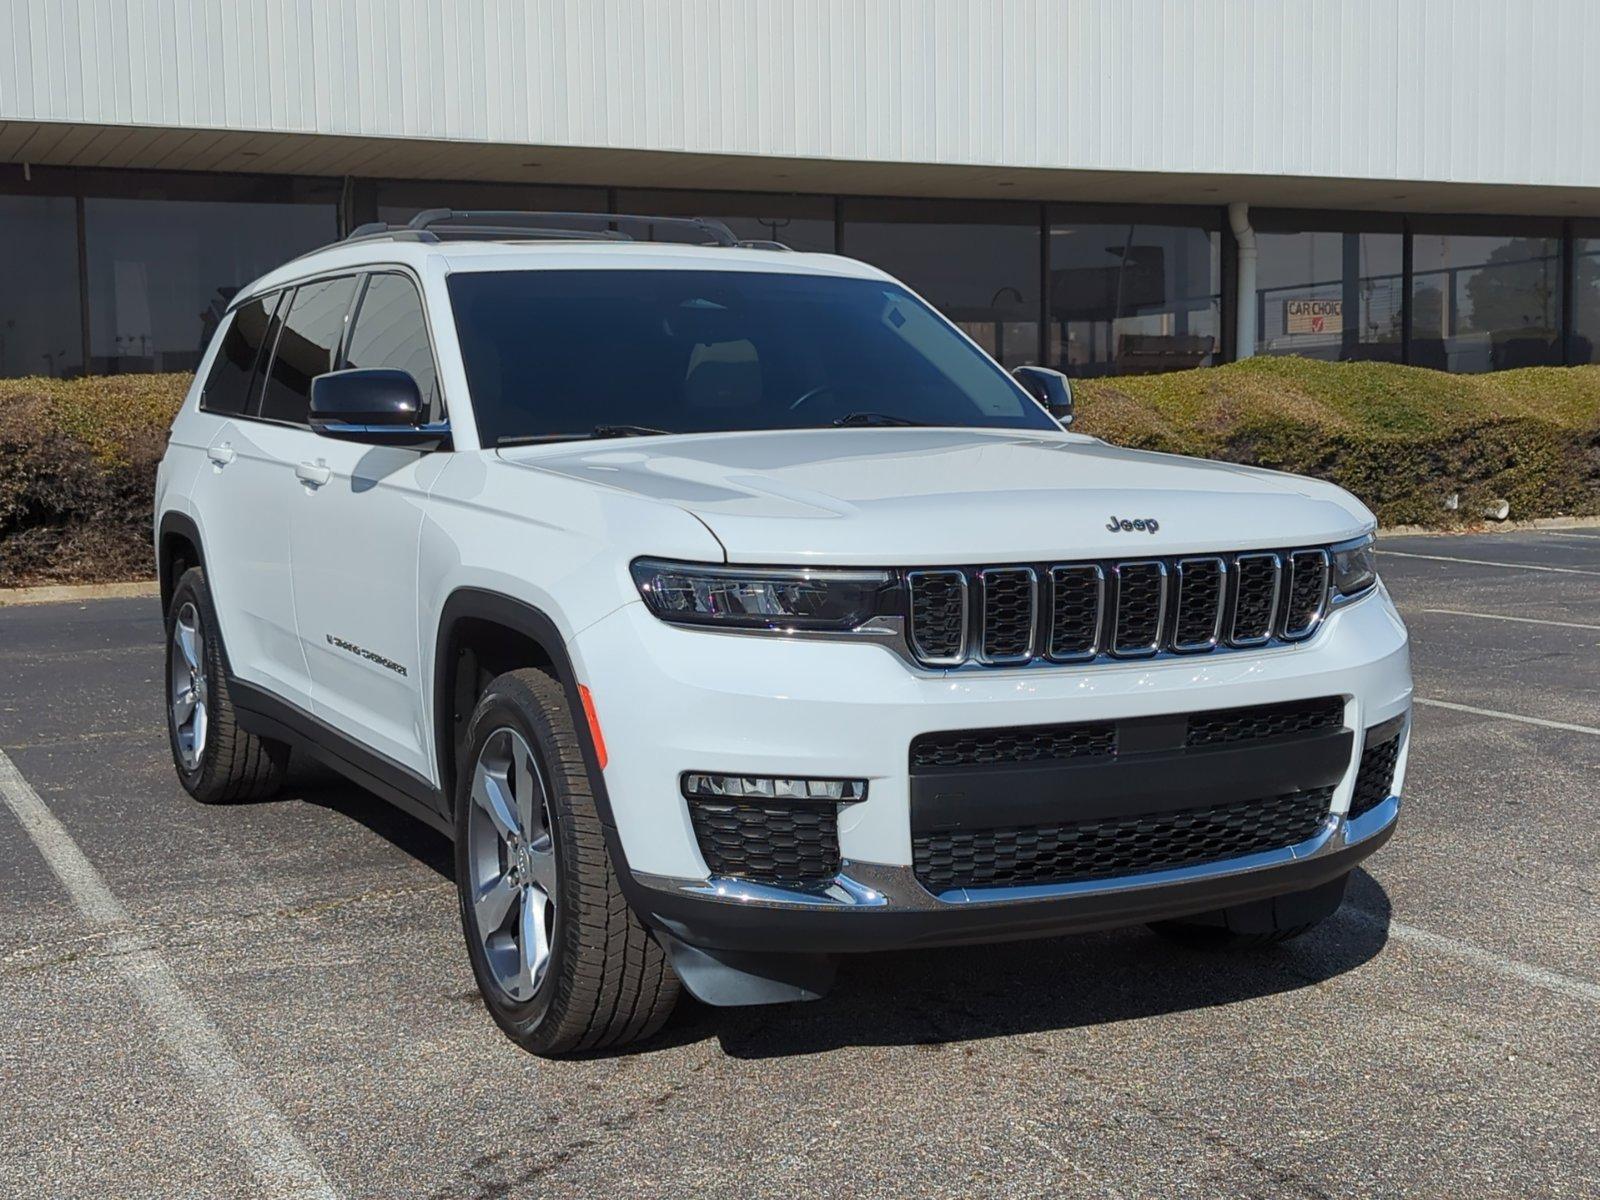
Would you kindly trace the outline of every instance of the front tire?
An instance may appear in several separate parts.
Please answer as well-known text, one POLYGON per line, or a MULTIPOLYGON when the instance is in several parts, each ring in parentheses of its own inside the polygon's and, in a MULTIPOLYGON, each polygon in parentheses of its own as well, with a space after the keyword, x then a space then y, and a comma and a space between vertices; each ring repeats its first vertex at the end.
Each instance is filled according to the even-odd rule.
POLYGON ((286 744, 247 733, 237 725, 229 689, 224 646, 202 567, 187 569, 177 583, 166 616, 167 648, 167 723, 174 764, 183 787, 195 799, 208 804, 265 799, 279 791, 290 755, 286 744))
POLYGON ((524 669, 499 676, 486 688, 471 718, 455 796, 456 872, 463 930, 475 978, 490 1014, 509 1037, 533 1053, 550 1056, 617 1046, 654 1035, 670 1016, 680 988, 661 947, 628 906, 613 871, 570 708, 557 680, 542 671, 524 669))

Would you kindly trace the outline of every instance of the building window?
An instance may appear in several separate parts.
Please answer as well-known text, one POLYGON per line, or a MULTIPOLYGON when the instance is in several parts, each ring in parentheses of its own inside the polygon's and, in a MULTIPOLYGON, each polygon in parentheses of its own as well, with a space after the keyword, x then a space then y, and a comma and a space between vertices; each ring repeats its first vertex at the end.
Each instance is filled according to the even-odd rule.
POLYGON ((1009 366, 1039 362, 1040 255, 1039 210, 1035 205, 969 202, 846 200, 840 252, 876 265, 911 286, 1001 363, 1009 366))
POLYGON ((336 238, 336 206, 329 204, 238 203, 179 200, 89 198, 85 202, 85 232, 88 273, 91 373, 193 371, 233 296, 246 284, 292 257, 336 238))
POLYGON ((1561 242, 1558 223, 1533 220, 1512 222, 1435 219, 1414 221, 1410 363, 1453 372, 1477 372, 1533 365, 1559 365, 1563 360, 1561 340, 1561 242))
POLYGON ((616 208, 619 213, 646 215, 697 216, 722 220, 742 240, 777 241, 796 251, 833 253, 835 249, 834 203, 831 197, 751 193, 632 190, 622 190, 617 193, 616 208))
POLYGON ((462 182, 415 181, 383 181, 375 187, 378 220, 401 226, 422 211, 439 208, 469 211, 556 212, 605 213, 609 204, 605 188, 462 182))
POLYGON ((0 280, 7 281, 0 289, 0 377, 39 375, 61 377, 82 373, 83 355, 75 201, 71 197, 0 196, 0 280))
POLYGON ((1404 281, 1403 270, 1403 234, 1397 218, 1389 228, 1340 227, 1338 219, 1322 220, 1263 212, 1251 214, 1257 233, 1257 353, 1296 355, 1332 361, 1363 360, 1402 361, 1404 281))
POLYGON ((1123 219, 1108 222, 1105 212, 1051 208, 1049 231, 1048 361, 1067 374, 1083 376, 1148 373, 1209 365, 1217 360, 1221 341, 1221 216, 1208 212, 1191 224, 1174 223, 1170 215, 1132 211, 1123 219))
POLYGON ((1568 361, 1577 364, 1600 362, 1600 224, 1576 222, 1573 229, 1572 332, 1568 361))

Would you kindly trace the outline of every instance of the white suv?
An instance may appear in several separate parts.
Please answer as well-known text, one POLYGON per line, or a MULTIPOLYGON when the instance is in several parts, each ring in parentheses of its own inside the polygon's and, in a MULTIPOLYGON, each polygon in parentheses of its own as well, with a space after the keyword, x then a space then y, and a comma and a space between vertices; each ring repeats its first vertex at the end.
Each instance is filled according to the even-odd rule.
POLYGON ((1335 910, 1353 867, 1393 833, 1407 752, 1411 688, 1406 631, 1372 566, 1373 515, 1334 485, 1272 472, 1117 448, 1072 432, 1065 378, 1034 367, 1009 376, 954 326, 884 272, 848 259, 739 243, 715 222, 648 222, 714 246, 633 241, 622 217, 585 232, 568 219, 432 212, 403 229, 368 228, 264 276, 236 297, 174 425, 157 486, 156 537, 169 636, 168 709, 173 755, 185 789, 207 803, 271 794, 297 746, 453 837, 465 943, 488 1009, 511 1038, 542 1054, 614 1045, 658 1030, 682 986, 709 1004, 763 1003, 820 996, 841 953, 1027 937, 1141 922, 1189 942, 1234 945, 1291 937, 1335 910))

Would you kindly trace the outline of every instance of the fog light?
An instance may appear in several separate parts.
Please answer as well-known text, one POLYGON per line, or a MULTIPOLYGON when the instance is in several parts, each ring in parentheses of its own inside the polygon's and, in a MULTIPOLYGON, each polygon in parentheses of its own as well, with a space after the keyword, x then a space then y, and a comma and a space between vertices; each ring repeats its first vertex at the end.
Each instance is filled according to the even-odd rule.
POLYGON ((868 784, 864 780, 737 776, 703 773, 687 773, 683 777, 682 786, 685 797, 754 800, 819 800, 849 803, 864 800, 868 784))

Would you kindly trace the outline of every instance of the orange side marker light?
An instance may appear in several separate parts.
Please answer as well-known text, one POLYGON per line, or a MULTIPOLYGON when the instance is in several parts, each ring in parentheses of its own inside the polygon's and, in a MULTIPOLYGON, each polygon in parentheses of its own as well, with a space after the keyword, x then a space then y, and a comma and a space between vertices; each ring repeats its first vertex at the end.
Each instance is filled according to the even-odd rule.
POLYGON ((580 684, 578 690, 594 748, 598 765, 603 771, 607 765, 608 757, 605 743, 590 691, 586 686, 580 684))

